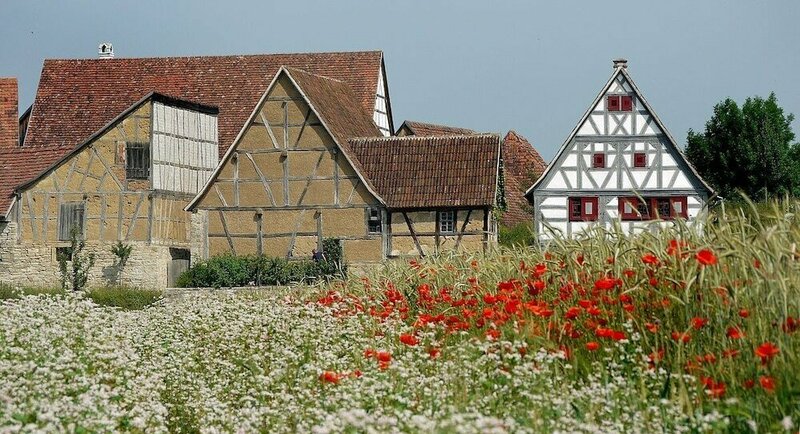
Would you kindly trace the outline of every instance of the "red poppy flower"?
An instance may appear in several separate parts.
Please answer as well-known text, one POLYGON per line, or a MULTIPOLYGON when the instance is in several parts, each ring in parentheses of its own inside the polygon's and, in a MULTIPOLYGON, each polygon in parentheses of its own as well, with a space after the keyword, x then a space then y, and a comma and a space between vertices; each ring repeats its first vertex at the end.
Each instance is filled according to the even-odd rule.
POLYGON ((752 379, 746 379, 743 383, 743 387, 748 390, 753 388, 755 384, 755 381, 752 379))
POLYGON ((650 323, 649 322, 645 324, 646 329, 652 333, 657 333, 659 328, 658 324, 650 323))
POLYGON ((432 347, 428 349, 428 353, 431 359, 435 359, 439 357, 441 355, 441 351, 439 348, 435 347, 432 347))
POLYGON ((706 266, 713 265, 717 264, 717 258, 713 251, 709 249, 703 249, 698 251, 695 256, 697 260, 701 265, 706 266))
POLYGON ((780 352, 779 348, 769 342, 765 342, 755 349, 755 355, 760 358, 763 364, 767 363, 775 356, 780 352))
POLYGON ((748 310, 743 308, 739 310, 738 315, 742 318, 748 318, 750 314, 748 310))
POLYGON ((736 326, 732 326, 727 329, 726 336, 731 339, 740 339, 744 337, 744 333, 737 327, 736 326))
POLYGON ((488 293, 483 295, 483 301, 487 304, 492 304, 496 303, 497 299, 497 297, 492 294, 491 294, 488 293))
POLYGON ((373 349, 369 348, 364 351, 364 357, 367 358, 371 358, 375 356, 376 355, 376 351, 373 349))
POLYGON ((320 380, 326 383, 328 383, 337 384, 340 380, 340 375, 334 372, 330 371, 324 371, 320 376, 320 380))
POLYGON ((726 390, 726 385, 722 382, 715 382, 709 379, 709 382, 706 383, 706 389, 708 394, 711 398, 716 399, 722 398, 725 394, 726 390))
POLYGON ((387 363, 391 361, 392 357, 391 353, 386 351, 378 351, 376 354, 376 359, 380 362, 382 362, 387 363))
POLYGON ((620 341, 626 339, 626 334, 622 331, 612 331, 611 335, 611 339, 615 341, 620 341))
POLYGON ((597 280, 594 285, 595 289, 600 290, 610 290, 614 288, 617 284, 617 280, 612 278, 606 277, 597 280))
POLYGON ((762 388, 769 392, 774 392, 775 386, 775 381, 773 377, 769 376, 760 376, 759 381, 760 384, 762 388))
POLYGON ((636 273, 634 270, 630 269, 626 269, 623 271, 623 275, 628 278, 630 278, 634 277, 636 273))
POLYGON ((574 319, 578 317, 582 311, 581 312, 581 308, 573 306, 568 309, 565 313, 565 317, 568 319, 574 319))
POLYGON ((688 332, 680 333, 682 332, 673 331, 671 334, 671 338, 677 342, 687 343, 691 340, 691 336, 688 332))
POLYGON ((600 348, 600 344, 599 343, 594 341, 591 341, 586 343, 586 349, 589 351, 595 351, 599 349, 600 348))
POLYGON ((496 340, 500 338, 501 333, 499 330, 495 329, 491 329, 487 330, 486 335, 487 339, 492 340, 496 340))
POLYGON ((646 253, 648 254, 643 255, 641 259, 644 264, 651 265, 656 265, 660 262, 659 261, 657 257, 651 253, 646 253))
POLYGON ((739 355, 739 350, 735 349, 726 349, 722 354, 723 357, 728 358, 733 358, 739 355))
POLYGON ((699 317, 695 317, 691 319, 691 321, 692 327, 697 330, 701 329, 706 325, 708 324, 708 319, 703 318, 699 317))
POLYGON ((787 318, 782 326, 782 330, 786 333, 793 333, 799 329, 800 329, 800 318, 796 319, 791 317, 787 317, 787 318))
POLYGON ((400 341, 404 344, 410 346, 416 346, 419 342, 419 341, 414 335, 410 334, 401 334, 399 338, 400 341))

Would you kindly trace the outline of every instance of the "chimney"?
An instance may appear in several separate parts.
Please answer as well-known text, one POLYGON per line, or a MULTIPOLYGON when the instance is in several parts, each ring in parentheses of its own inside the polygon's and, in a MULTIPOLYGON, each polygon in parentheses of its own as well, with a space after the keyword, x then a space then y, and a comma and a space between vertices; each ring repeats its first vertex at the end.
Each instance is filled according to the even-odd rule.
POLYGON ((627 68, 627 59, 621 58, 616 58, 618 59, 613 59, 613 65, 614 69, 622 68, 625 69, 627 68))
POLYGON ((19 145, 18 83, 16 78, 0 78, 0 149, 6 149, 16 147, 19 145))
POLYGON ((98 54, 100 59, 110 59, 114 58, 113 44, 107 42, 103 42, 98 47, 98 54))

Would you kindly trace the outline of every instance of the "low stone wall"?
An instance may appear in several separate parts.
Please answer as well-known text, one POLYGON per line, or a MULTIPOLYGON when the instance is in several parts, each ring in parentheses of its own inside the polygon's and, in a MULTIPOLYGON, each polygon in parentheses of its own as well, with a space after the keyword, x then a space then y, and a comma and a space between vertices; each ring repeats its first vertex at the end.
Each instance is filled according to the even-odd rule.
MULTIPOLYGON (((129 242, 134 248, 123 271, 122 280, 119 282, 119 272, 115 265, 116 257, 111 251, 112 243, 94 243, 88 242, 83 253, 95 253, 95 264, 90 271, 88 286, 97 286, 113 283, 120 283, 137 287, 161 289, 167 287, 167 270, 171 261, 169 246, 152 245, 145 242, 129 242)), ((60 276, 56 254, 57 246, 42 244, 17 244, 16 239, 16 228, 14 223, 9 223, 4 227, 0 226, 0 282, 25 286, 60 286, 60 276)))

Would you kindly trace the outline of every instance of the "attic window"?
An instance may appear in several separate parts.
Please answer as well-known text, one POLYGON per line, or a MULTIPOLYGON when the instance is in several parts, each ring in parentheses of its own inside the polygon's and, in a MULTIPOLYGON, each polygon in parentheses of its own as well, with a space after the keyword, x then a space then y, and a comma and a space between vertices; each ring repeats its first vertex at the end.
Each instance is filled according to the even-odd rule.
POLYGON ((608 95, 607 98, 607 111, 632 111, 633 107, 633 101, 632 96, 628 95, 608 95))
POLYGON ((150 175, 150 147, 149 143, 144 143, 135 142, 126 144, 126 179, 131 179, 148 180, 150 175))
POLYGON ((606 166, 605 155, 604 153, 595 153, 592 157, 592 168, 598 169, 599 168, 605 168, 606 166))
POLYGON ((643 168, 647 166, 647 154, 643 152, 638 152, 633 154, 633 167, 636 168, 643 168))

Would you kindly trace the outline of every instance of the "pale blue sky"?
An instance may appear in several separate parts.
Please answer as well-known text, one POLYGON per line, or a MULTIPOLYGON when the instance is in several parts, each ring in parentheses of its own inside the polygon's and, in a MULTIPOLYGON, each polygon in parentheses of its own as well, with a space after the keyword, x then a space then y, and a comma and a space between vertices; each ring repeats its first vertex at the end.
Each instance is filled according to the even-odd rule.
MULTIPOLYGON (((622 56, 629 58, 629 70, 651 104, 682 146, 689 128, 701 131, 715 103, 728 96, 741 102, 747 96, 776 92, 780 103, 787 111, 800 114, 800 0, 753 1, 677 0, 654 2, 642 0, 590 1, 377 1, 129 1, 0 1, 0 76, 17 76, 21 83, 21 111, 32 102, 44 58, 96 57, 98 43, 112 41, 117 57, 204 55, 380 49, 384 51, 396 127, 406 118, 503 133, 511 128, 526 136, 549 161, 612 71, 611 58, 622 56)), ((800 135, 800 123, 794 121, 794 131, 800 135)))

